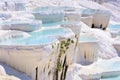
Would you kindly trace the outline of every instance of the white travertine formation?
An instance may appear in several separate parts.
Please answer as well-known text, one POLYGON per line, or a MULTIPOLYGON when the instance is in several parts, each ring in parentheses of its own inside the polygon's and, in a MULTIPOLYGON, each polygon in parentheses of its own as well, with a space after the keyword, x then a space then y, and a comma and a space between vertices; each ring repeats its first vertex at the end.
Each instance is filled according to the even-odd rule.
POLYGON ((81 12, 79 10, 75 10, 71 11, 67 10, 69 11, 65 11, 64 15, 65 13, 64 20, 66 23, 61 25, 61 27, 66 27, 71 29, 75 34, 76 36, 77 34, 77 38, 79 36, 81 28, 81 22, 80 24, 81 20, 81 12))
POLYGON ((23 18, 14 18, 9 20, 3 21, 2 21, 0 25, 0 29, 5 30, 17 30, 24 31, 28 32, 36 30, 40 28, 42 23, 41 21, 34 20, 23 18))
POLYGON ((40 7, 42 8, 39 7, 35 9, 31 12, 29 12, 35 16, 35 19, 40 20, 42 20, 43 23, 47 23, 56 22, 63 21, 64 17, 64 13, 62 9, 61 11, 58 7, 58 9, 55 7, 49 7, 51 8, 47 7, 40 7))
POLYGON ((8 19, 12 17, 12 14, 9 12, 0 12, 0 18, 2 18, 4 20, 8 19))
POLYGON ((72 73, 70 74, 69 75, 73 74, 72 75, 80 76, 79 77, 83 80, 100 80, 102 76, 103 78, 106 77, 104 78, 114 76, 119 76, 120 72, 120 58, 118 57, 115 58, 109 59, 108 60, 102 59, 99 58, 99 60, 92 64, 91 65, 83 66, 79 64, 72 64, 75 66, 70 66, 68 70, 69 71, 72 73))
POLYGON ((118 35, 120 31, 119 31, 107 30, 110 31, 111 35, 112 38, 116 38, 118 35))
MULTIPOLYGON (((54 66, 55 65, 54 62, 55 57, 57 57, 57 56, 56 52, 54 55, 52 55, 56 48, 54 48, 54 51, 51 47, 51 45, 42 46, 38 45, 37 47, 37 45, 33 46, 9 46, 5 45, 7 46, 1 46, 0 49, 0 61, 4 62, 9 65, 15 68, 16 69, 21 71, 25 73, 31 77, 32 77, 33 80, 35 80, 36 76, 37 73, 38 75, 38 79, 40 80, 44 80, 45 78, 47 79, 49 78, 45 75, 48 75, 48 71, 52 69, 54 66), (53 64, 52 61, 49 67, 47 67, 47 66, 50 59, 53 60, 53 64), (38 71, 36 74, 36 69, 38 66, 38 71), (46 68, 45 71, 47 72, 44 72, 44 68, 46 68)), ((68 51, 67 49, 67 54, 66 52, 68 58, 67 60, 67 64, 69 64, 73 63, 74 59, 73 61, 74 55, 73 56, 74 52, 74 47, 73 49, 74 44, 70 46, 69 49, 68 51)), ((52 79, 53 77, 51 76, 50 80, 54 80, 52 79)))
POLYGON ((0 65, 0 75, 5 76, 6 74, 6 72, 4 68, 2 68, 4 67, 0 65))
POLYGON ((82 67, 78 72, 78 74, 82 79, 83 80, 100 80, 101 78, 101 74, 103 70, 104 69, 94 66, 86 66, 82 67))
POLYGON ((25 73, 31 77, 32 77, 33 80, 35 80, 36 70, 35 70, 38 65, 43 65, 38 63, 43 60, 41 59, 46 57, 46 56, 51 54, 51 51, 47 50, 45 50, 45 48, 38 45, 39 46, 30 46, 32 47, 28 46, 29 47, 25 46, 27 47, 23 46, 4 46, 0 47, 0 52, 1 50, 0 55, 0 61, 4 62, 9 65, 17 69, 18 70, 19 70, 25 73))
MULTIPOLYGON (((23 72, 32 77, 33 80, 35 80, 36 72, 36 67, 38 67, 38 79, 42 80, 42 78, 47 78, 45 79, 49 78, 45 76, 48 74, 46 72, 46 75, 43 71, 46 65, 48 65, 47 63, 49 60, 51 56, 53 51, 56 51, 51 49, 51 45, 47 46, 48 45, 43 46, 37 45, 32 46, 31 44, 31 46, 29 45, 30 46, 22 45, 24 46, 20 45, 17 46, 13 45, 6 45, 8 44, 4 45, 5 44, 1 45, 0 50, 0 61, 4 62, 9 65, 23 72)), ((76 44, 72 44, 74 45, 71 45, 67 51, 68 56, 66 57, 68 57, 67 62, 68 60, 68 64, 69 64, 73 63, 74 59, 73 61, 74 57, 74 51, 75 51, 73 47, 76 44)), ((50 68, 46 69, 47 72, 50 70, 54 64, 53 62, 53 65, 51 63, 50 68)), ((67 36, 67 35, 63 37, 65 38, 69 38, 70 36, 71 35, 67 36)), ((57 56, 55 55, 52 56, 55 57, 51 59, 53 59, 57 56)), ((52 78, 50 79, 52 80, 52 78)))
POLYGON ((42 22, 44 23, 57 22, 62 21, 64 17, 62 16, 64 15, 60 14, 55 13, 57 14, 52 13, 48 14, 50 13, 46 14, 34 13, 32 14, 34 15, 36 19, 44 21, 42 22))
POLYGON ((83 32, 89 34, 94 37, 98 39, 99 40, 98 45, 99 43, 99 51, 98 56, 104 59, 109 59, 115 57, 117 57, 118 56, 116 51, 112 44, 113 42, 113 38, 111 38, 111 36, 109 32, 108 31, 104 31, 99 29, 94 29, 90 28, 85 24, 81 22, 82 28, 81 27, 81 32, 83 32))
POLYGON ((13 18, 24 18, 31 19, 35 19, 34 15, 26 12, 14 12, 13 15, 12 19, 13 18))
POLYGON ((94 14, 93 17, 93 21, 94 27, 105 29, 106 29, 109 23, 110 18, 110 14, 108 13, 107 13, 98 12, 94 14))
POLYGON ((69 66, 68 71, 67 71, 66 80, 83 80, 81 78, 77 72, 79 72, 80 69, 83 67, 79 64, 74 63, 71 65, 69 66), (77 74, 76 73, 77 73, 77 74))
POLYGON ((120 58, 118 57, 114 58, 108 60, 106 60, 102 59, 104 60, 101 59, 97 62, 92 65, 95 66, 96 66, 103 69, 101 75, 103 77, 117 76, 120 74, 120 58), (113 75, 113 73, 114 73, 114 74, 113 75))
POLYGON ((81 21, 81 12, 78 10, 79 11, 75 10, 73 11, 65 11, 65 13, 64 20, 67 21, 72 21, 70 22, 74 21, 79 22, 81 21))
MULTIPOLYGON (((120 44, 113 44, 118 53, 119 53, 120 53, 120 44)), ((117 54, 119 55, 120 55, 120 54, 117 54)))
POLYGON ((1 9, 0 10, 5 11, 21 11, 25 10, 25 6, 26 2, 22 0, 18 1, 20 0, 5 0, 1 1, 1 9))
POLYGON ((88 16, 86 17, 81 17, 81 21, 83 22, 90 27, 92 27, 93 19, 93 17, 92 16, 88 16))
POLYGON ((1 76, 0 74, 0 80, 22 80, 14 76, 7 76, 9 75, 5 76, 1 76))
POLYGON ((79 36, 81 28, 82 27, 80 22, 67 22, 69 23, 62 24, 61 27, 69 28, 73 31, 75 35, 79 36))
POLYGON ((14 3, 15 7, 15 11, 21 11, 26 9, 25 4, 25 2, 19 1, 15 1, 14 3))
POLYGON ((0 37, 0 42, 5 41, 7 41, 17 39, 23 39, 31 36, 28 34, 28 33, 20 31, 12 30, 0 30, 0 34, 1 32, 0 37))
POLYGON ((120 36, 118 37, 116 37, 113 43, 113 45, 117 51, 119 56, 120 54, 120 36))
POLYGON ((79 39, 78 48, 77 54, 76 57, 76 62, 81 64, 86 65, 90 64, 96 61, 97 61, 98 57, 98 48, 99 50, 98 40, 95 38, 91 36, 87 35, 81 35, 79 39))
MULTIPOLYGON (((104 30, 107 28, 110 20, 111 14, 108 10, 100 10, 100 9, 85 9, 85 10, 83 10, 83 12, 82 12, 82 17, 88 17, 88 16, 92 16, 93 17, 92 24, 94 24, 92 25, 93 28, 100 28, 104 30)), ((89 20, 89 21, 91 21, 89 20)), ((90 19, 90 18, 89 18, 90 19)), ((86 22, 86 21, 85 22, 86 22)))
POLYGON ((119 23, 117 24, 111 21, 107 29, 111 34, 111 35, 113 38, 117 38, 120 34, 120 27, 119 23))

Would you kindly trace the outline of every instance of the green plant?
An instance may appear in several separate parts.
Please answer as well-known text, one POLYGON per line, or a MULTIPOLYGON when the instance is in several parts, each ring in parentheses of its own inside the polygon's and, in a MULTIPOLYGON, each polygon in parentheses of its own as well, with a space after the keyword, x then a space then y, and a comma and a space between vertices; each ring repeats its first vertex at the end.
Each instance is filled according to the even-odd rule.
POLYGON ((76 50, 78 42, 78 38, 76 35, 74 40, 69 38, 67 39, 62 40, 58 43, 56 43, 51 46, 53 51, 51 55, 50 54, 50 58, 49 56, 48 59, 47 64, 46 62, 44 68, 43 66, 42 74, 46 75, 41 77, 45 77, 41 80, 46 80, 47 77, 47 80, 65 80, 66 78, 67 71, 70 64, 68 59, 69 59, 68 55, 70 54, 68 53, 71 46, 73 47, 73 52, 75 53, 74 55, 76 54, 76 50), (51 77, 52 75, 52 79, 51 77))
POLYGON ((58 48, 59 46, 59 50, 58 53, 59 51, 57 58, 56 66, 54 70, 54 75, 55 75, 53 80, 65 80, 67 71, 69 65, 67 63, 67 55, 66 51, 69 49, 70 45, 74 43, 75 42, 71 39, 69 38, 65 40, 63 40, 60 42, 58 48))

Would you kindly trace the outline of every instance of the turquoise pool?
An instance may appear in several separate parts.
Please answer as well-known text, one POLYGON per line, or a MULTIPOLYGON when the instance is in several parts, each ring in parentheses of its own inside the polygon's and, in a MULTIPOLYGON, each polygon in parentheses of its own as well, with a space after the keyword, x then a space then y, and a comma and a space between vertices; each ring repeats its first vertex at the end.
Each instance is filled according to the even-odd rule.
POLYGON ((117 25, 110 25, 109 24, 108 29, 116 31, 117 29, 117 31, 120 30, 120 24, 115 24, 117 25))
POLYGON ((59 37, 66 34, 71 34, 71 30, 67 28, 55 28, 53 29, 46 29, 38 31, 28 33, 31 35, 31 36, 27 38, 21 39, 23 38, 16 39, 18 38, 13 39, 15 38, 11 39, 10 39, 3 41, 0 42, 0 45, 43 45, 51 43, 56 41, 58 39, 53 38, 55 37, 59 37))
POLYGON ((31 13, 35 16, 35 18, 38 20, 42 20, 42 23, 50 23, 62 21, 64 20, 64 14, 65 16, 64 11, 72 11, 76 9, 72 7, 65 7, 67 6, 61 7, 56 7, 48 6, 46 7, 38 7, 34 9, 31 11, 28 12, 31 13))
POLYGON ((42 26, 45 27, 52 27, 53 26, 54 27, 58 25, 69 24, 78 24, 78 22, 74 21, 76 22, 72 21, 57 21, 59 22, 47 23, 43 23, 42 26))
POLYGON ((106 70, 110 70, 111 71, 116 70, 120 70, 120 61, 113 61, 109 60, 111 61, 104 61, 99 63, 98 66, 105 69, 106 70))
POLYGON ((25 39, 20 39, 14 40, 16 39, 2 42, 0 42, 0 45, 11 45, 9 46, 15 45, 22 46, 23 45, 27 46, 40 45, 45 45, 50 44, 57 41, 58 40, 54 38, 44 37, 37 37, 31 36, 33 37, 29 37, 25 39))
POLYGON ((101 79, 102 80, 120 80, 120 76, 115 76, 117 77, 113 77, 101 79))
MULTIPOLYGON (((103 69, 108 71, 120 71, 120 61, 112 60, 107 60, 103 61, 102 60, 99 64, 98 62, 98 66, 103 69)), ((114 72, 112 73, 114 74, 107 77, 102 77, 102 79, 100 80, 120 80, 120 75, 118 76, 117 74, 115 77, 114 72)), ((103 74, 102 76, 104 76, 103 74)))
POLYGON ((71 30, 67 28, 63 28, 59 27, 61 28, 48 29, 41 30, 39 31, 31 32, 30 35, 34 36, 38 37, 36 36, 42 36, 40 37, 45 36, 54 36, 52 37, 57 36, 68 34, 72 33, 71 32, 71 30))
POLYGON ((82 10, 82 13, 85 14, 93 14, 97 12, 97 10, 93 9, 86 9, 82 10))
POLYGON ((65 6, 61 7, 56 7, 49 6, 45 7, 38 7, 33 10, 34 11, 39 11, 37 12, 41 11, 45 11, 54 10, 59 10, 57 11, 64 10, 69 10, 70 11, 76 9, 73 7, 69 7, 65 6))
POLYGON ((17 30, 29 32, 40 29, 42 24, 42 22, 38 20, 24 19, 14 19, 10 20, 2 21, 0 23, 0 28, 4 30, 17 30))
POLYGON ((86 15, 84 16, 88 15, 92 15, 96 13, 108 13, 106 14, 111 15, 111 13, 109 11, 105 10, 93 9, 86 9, 82 10, 82 16, 86 15))
POLYGON ((55 26, 63 24, 63 21, 58 21, 60 22, 48 23, 42 24, 43 27, 55 27, 55 26))
MULTIPOLYGON (((40 30, 42 29, 35 31, 31 32, 27 32, 31 35, 31 37, 26 39, 22 39, 22 37, 18 39, 17 36, 15 39, 13 35, 10 35, 10 39, 3 40, 0 42, 0 44, 3 44, 8 45, 6 44, 11 45, 18 45, 16 44, 21 45, 26 45, 24 44, 29 45, 33 45, 42 44, 42 41, 44 45, 44 43, 41 39, 42 37, 53 37, 51 38, 55 37, 53 38, 57 37, 56 38, 66 35, 74 36, 72 35, 74 35, 71 29, 67 28, 59 27, 61 26, 57 27, 56 28, 57 25, 68 24, 75 24, 78 22, 74 22, 72 21, 73 22, 69 21, 61 21, 57 22, 44 24, 41 24, 43 28, 46 28, 44 29, 40 30), (53 27, 55 28, 52 28, 53 27), (39 39, 40 38, 40 41, 39 39)), ((15 21, 14 19, 12 23, 11 21, 11 23, 19 24, 17 23, 22 23, 24 22, 19 22, 19 20, 15 21)), ((9 24, 5 22, 4 24, 9 24)), ((44 40, 47 41, 49 40, 44 40)), ((4 37, 2 38, 4 39, 4 37)), ((44 38, 46 39, 48 38, 44 38)))
POLYGON ((80 42, 96 42, 98 40, 96 38, 88 36, 80 36, 79 41, 80 42))

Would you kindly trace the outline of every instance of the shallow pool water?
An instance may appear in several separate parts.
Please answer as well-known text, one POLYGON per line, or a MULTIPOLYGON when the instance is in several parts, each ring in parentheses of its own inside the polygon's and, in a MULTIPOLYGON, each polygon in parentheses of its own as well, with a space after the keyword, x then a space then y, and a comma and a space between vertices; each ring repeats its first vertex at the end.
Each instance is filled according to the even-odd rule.
POLYGON ((61 37, 65 35, 68 36, 66 35, 71 36, 73 36, 74 35, 71 29, 67 28, 59 27, 61 26, 57 27, 56 28, 57 25, 68 24, 75 24, 78 22, 75 22, 71 21, 73 22, 69 21, 59 21, 61 22, 52 23, 42 24, 42 26, 44 29, 31 32, 28 33, 32 36, 28 38, 23 39, 25 38, 21 39, 23 38, 17 39, 17 38, 4 41, 2 41, 1 40, 0 45, 40 45, 45 44, 51 42, 52 42, 52 39, 54 41, 53 37, 56 38, 61 37), (53 27, 55 28, 50 28, 53 27))
POLYGON ((107 13, 108 15, 112 15, 111 14, 109 11, 105 10, 93 9, 85 9, 83 10, 82 11, 82 16, 87 15, 92 15, 96 13, 107 13))
POLYGON ((120 61, 110 60, 104 60, 106 61, 102 61, 97 64, 97 66, 104 69, 105 70, 111 71, 115 71, 119 70, 120 72, 120 61))
POLYGON ((47 29, 41 30, 33 32, 28 33, 32 36, 27 38, 22 39, 22 38, 18 39, 16 38, 17 39, 12 39, 0 42, 0 45, 43 45, 51 43, 56 41, 55 37, 59 37, 64 35, 67 34, 71 34, 71 30, 67 28, 63 28, 59 27, 61 28, 47 29))
POLYGON ((55 27, 55 26, 63 24, 63 21, 59 21, 59 22, 50 23, 42 24, 43 27, 55 27))
POLYGON ((85 9, 81 12, 84 14, 93 14, 98 11, 94 9, 85 9))
POLYGON ((38 7, 32 11, 47 11, 52 10, 56 10, 60 11, 61 10, 74 10, 76 8, 64 6, 62 7, 56 7, 48 6, 46 7, 38 7))
POLYGON ((54 27, 58 25, 69 24, 78 24, 78 22, 74 21, 58 21, 60 22, 55 22, 42 24, 43 27, 54 27))
POLYGON ((56 7, 48 6, 46 7, 38 7, 31 11, 29 12, 32 13, 34 15, 37 20, 42 20, 42 23, 46 23, 57 22, 65 20, 64 19, 65 14, 64 11, 73 11, 76 9, 72 7, 67 7, 65 6, 61 7, 63 6, 59 7, 56 7))
POLYGON ((100 80, 120 80, 120 76, 114 76, 116 77, 105 78, 100 80))
MULTIPOLYGON (((98 66, 103 69, 109 71, 113 71, 117 72, 115 71, 120 71, 120 61, 114 60, 103 60, 105 61, 100 61, 102 62, 98 63, 97 67, 98 66)), ((120 75, 118 76, 117 74, 115 77, 114 73, 115 72, 112 73, 114 74, 107 77, 102 78, 101 80, 120 80, 120 75)))
POLYGON ((98 40, 96 38, 88 36, 80 36, 79 41, 82 42, 96 42, 98 40))
POLYGON ((108 29, 112 30, 116 30, 114 31, 118 30, 116 31, 120 30, 120 24, 116 25, 110 25, 109 24, 108 29))
POLYGON ((41 28, 42 22, 37 20, 25 19, 10 19, 12 20, 1 21, 0 24, 0 28, 4 30, 18 30, 22 31, 29 32, 36 30, 39 30, 37 29, 41 28))
POLYGON ((39 36, 37 37, 42 36, 40 37, 45 36, 58 36, 68 34, 72 33, 71 32, 71 30, 67 28, 56 28, 52 29, 46 29, 34 32, 29 33, 33 36, 37 36, 35 37, 39 36))
POLYGON ((0 45, 23 45, 28 46, 31 45, 29 46, 36 45, 45 45, 50 44, 57 41, 57 39, 53 38, 43 37, 39 37, 31 36, 33 37, 29 37, 25 39, 11 40, 3 42, 0 43, 0 45))
POLYGON ((120 70, 120 62, 118 61, 106 61, 99 63, 99 66, 107 70, 111 70, 109 71, 114 70, 120 70))

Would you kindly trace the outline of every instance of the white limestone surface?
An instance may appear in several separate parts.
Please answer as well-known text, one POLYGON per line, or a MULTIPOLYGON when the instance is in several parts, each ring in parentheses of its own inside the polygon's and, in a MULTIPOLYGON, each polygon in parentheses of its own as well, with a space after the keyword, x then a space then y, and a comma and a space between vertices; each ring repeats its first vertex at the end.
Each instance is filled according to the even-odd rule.
POLYGON ((90 79, 95 80, 100 80, 102 76, 104 78, 114 76, 119 76, 120 72, 120 66, 119 68, 120 64, 119 66, 120 60, 120 58, 118 57, 110 59, 107 60, 103 59, 101 59, 99 57, 98 61, 97 61, 94 63, 90 65, 86 66, 82 66, 79 64, 75 65, 74 63, 74 66, 68 69, 73 70, 74 68, 74 72, 71 72, 72 74, 75 73, 74 75, 80 76, 79 77, 83 80, 90 80, 88 79, 92 80, 90 79))
POLYGON ((42 20, 43 23, 49 23, 56 22, 63 21, 64 17, 64 13, 63 10, 62 10, 58 7, 59 8, 55 7, 38 7, 36 8, 31 11, 28 12, 32 14, 35 16, 35 19, 40 20, 42 20))
POLYGON ((120 56, 119 52, 120 54, 120 36, 119 36, 115 38, 113 44, 113 45, 117 51, 119 56, 120 56))
POLYGON ((9 19, 12 17, 12 14, 8 11, 5 12, 1 11, 0 12, 0 18, 4 20, 9 19))
POLYGON ((6 74, 6 72, 3 66, 0 65, 0 75, 1 75, 5 76, 6 74))
POLYGON ((99 48, 98 41, 97 39, 91 36, 87 35, 80 35, 78 46, 77 54, 76 58, 76 62, 84 65, 88 65, 95 62, 96 60, 97 62, 98 56, 98 52, 99 48))
POLYGON ((15 11, 10 13, 12 13, 12 18, 24 18, 31 19, 35 19, 35 16, 25 11, 16 11, 18 12, 15 11))
POLYGON ((0 79, 4 80, 8 79, 7 80, 11 79, 9 80, 32 80, 30 77, 23 73, 13 68, 12 68, 9 66, 5 64, 0 62, 0 65, 5 68, 3 69, 6 71, 6 75, 0 75, 0 79))
POLYGON ((98 41, 99 47, 99 51, 98 56, 105 59, 109 59, 115 57, 119 56, 118 55, 116 50, 113 45, 113 42, 114 40, 111 36, 110 32, 101 30, 99 29, 92 29, 88 27, 88 26, 81 22, 82 28, 81 27, 81 32, 86 33, 98 39, 99 43, 98 41))
POLYGON ((48 50, 49 48, 48 49, 40 46, 39 45, 37 46, 9 46, 5 45, 7 46, 1 46, 0 49, 0 61, 1 61, 11 66, 20 71, 25 73, 31 77, 32 77, 33 80, 35 79, 35 74, 36 74, 35 70, 38 65, 41 60, 42 62, 42 58, 46 57, 51 54, 51 50, 48 50))
POLYGON ((0 42, 12 40, 17 39, 23 39, 31 36, 27 33, 22 31, 12 30, 0 30, 0 34, 1 32, 0 37, 0 42))
POLYGON ((34 40, 33 38, 31 42, 31 39, 26 41, 24 41, 24 39, 17 42, 7 41, 9 42, 5 42, 2 44, 1 42, 0 47, 0 61, 5 63, 20 71, 25 73, 30 76, 33 80, 35 80, 37 72, 36 74, 36 66, 37 68, 40 63, 41 62, 45 59, 43 58, 48 58, 52 53, 53 52, 52 45, 53 44, 58 42, 58 40, 54 39, 50 40, 52 39, 48 40, 45 41, 44 42, 44 38, 39 38, 42 39, 43 39, 43 40, 42 40, 39 42, 35 39, 37 42, 34 41, 34 40))
POLYGON ((73 64, 69 66, 66 77, 66 80, 82 80, 78 73, 78 71, 83 67, 81 65, 74 63, 73 64))
POLYGON ((81 20, 81 12, 78 8, 78 10, 69 11, 69 10, 64 12, 65 15, 64 18, 65 21, 73 21, 80 22, 81 20))
POLYGON ((32 31, 39 29, 40 29, 42 22, 40 21, 29 19, 25 18, 21 17, 23 18, 12 18, 8 20, 4 21, 2 21, 0 25, 0 29, 5 30, 17 30, 29 32, 32 31))
POLYGON ((64 24, 61 25, 61 27, 69 28, 73 31, 76 36, 77 34, 77 38, 79 36, 81 28, 82 27, 80 22, 73 22, 75 21, 71 22, 68 21, 68 23, 64 24))
POLYGON ((88 16, 86 17, 81 17, 81 21, 83 22, 90 27, 92 27, 93 19, 93 17, 92 16, 88 16))
POLYGON ((20 11, 25 10, 25 5, 26 1, 24 0, 1 0, 2 5, 1 6, 1 10, 4 11, 10 11, 8 10, 13 11, 20 11))
POLYGON ((105 29, 106 29, 109 23, 110 19, 110 13, 107 13, 107 10, 106 13, 102 13, 105 11, 101 12, 103 11, 99 11, 93 15, 93 21, 94 27, 105 29))
POLYGON ((117 58, 114 58, 107 60, 100 59, 99 61, 93 64, 93 66, 96 66, 103 69, 102 73, 101 74, 102 77, 106 77, 115 76, 119 76, 120 72, 120 66, 119 68, 120 64, 120 58, 119 57, 115 57, 117 58))

